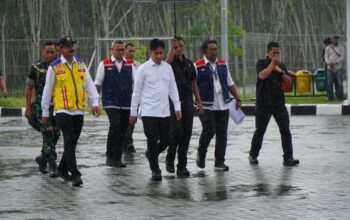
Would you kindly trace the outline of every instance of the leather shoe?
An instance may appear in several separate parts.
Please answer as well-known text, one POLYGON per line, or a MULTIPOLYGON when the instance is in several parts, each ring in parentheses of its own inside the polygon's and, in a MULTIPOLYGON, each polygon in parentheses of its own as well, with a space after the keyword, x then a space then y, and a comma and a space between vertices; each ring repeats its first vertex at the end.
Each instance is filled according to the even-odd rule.
POLYGON ((204 167, 205 169, 205 158, 200 156, 200 155, 198 152, 197 155, 196 163, 198 167, 203 169, 204 167))
POLYGON ((177 169, 176 174, 178 177, 189 177, 190 176, 190 172, 185 168, 183 169, 177 169))
POLYGON ((72 178, 72 186, 77 187, 78 187, 83 184, 83 182, 80 176, 76 176, 72 178))
POLYGON ((259 164, 259 162, 256 157, 249 156, 248 158, 251 165, 252 164, 259 164))
POLYGON ((166 163, 166 168, 167 172, 171 173, 175 173, 175 170, 174 163, 172 163, 168 161, 164 162, 166 163))
POLYGON ((155 171, 152 171, 152 179, 151 177, 152 181, 162 181, 162 178, 161 171, 159 170, 155 171))
POLYGON ((215 169, 217 171, 228 171, 229 170, 229 166, 228 166, 223 163, 218 163, 220 164, 215 164, 214 170, 215 169))
POLYGON ((299 164, 299 160, 297 159, 291 158, 287 158, 289 159, 284 159, 283 165, 288 166, 294 166, 299 164))
POLYGON ((111 158, 107 158, 106 161, 106 165, 109 166, 113 167, 114 165, 114 160, 111 158))
POLYGON ((66 181, 71 181, 72 179, 71 174, 70 176, 66 170, 66 172, 59 169, 58 168, 56 173, 58 177, 60 177, 66 181))
POLYGON ((123 168, 127 167, 127 165, 123 163, 122 162, 121 160, 117 160, 115 161, 114 162, 114 167, 123 168))

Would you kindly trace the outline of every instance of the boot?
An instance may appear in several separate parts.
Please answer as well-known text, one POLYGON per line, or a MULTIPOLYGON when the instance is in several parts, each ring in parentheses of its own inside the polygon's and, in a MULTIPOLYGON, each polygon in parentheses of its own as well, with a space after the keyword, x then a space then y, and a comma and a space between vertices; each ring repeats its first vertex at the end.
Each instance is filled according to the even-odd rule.
POLYGON ((47 174, 48 173, 47 168, 47 161, 43 159, 44 158, 40 155, 41 156, 37 156, 35 159, 36 162, 39 166, 39 171, 44 174, 47 174))

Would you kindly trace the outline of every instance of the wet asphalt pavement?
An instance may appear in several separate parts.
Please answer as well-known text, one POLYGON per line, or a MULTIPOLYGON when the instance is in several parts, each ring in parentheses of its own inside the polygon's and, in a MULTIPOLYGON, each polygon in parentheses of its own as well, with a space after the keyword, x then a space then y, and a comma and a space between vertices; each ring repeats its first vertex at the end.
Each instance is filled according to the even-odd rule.
MULTIPOLYGON (((151 174, 145 154, 146 141, 140 121, 135 128, 134 141, 137 152, 132 156, 125 156, 124 161, 128 164, 127 168, 113 168, 105 166, 105 146, 108 128, 108 120, 105 115, 97 119, 86 117, 77 149, 77 161, 85 184, 78 188, 72 187, 70 183, 57 178, 53 179, 40 173, 34 159, 40 152, 41 135, 28 126, 25 118, 0 118, 0 219, 176 219, 349 219, 350 209, 350 183, 350 116, 291 116, 291 129, 293 137, 295 157, 301 160, 298 167, 283 167, 282 162, 282 151, 278 129, 273 119, 269 125, 259 159, 260 165, 250 165, 247 159, 254 126, 254 117, 247 117, 241 126, 237 126, 230 120, 226 163, 230 168, 229 172, 214 172, 214 139, 208 151, 205 169, 198 169, 195 163, 196 152, 201 126, 199 120, 195 118, 193 133, 189 153, 188 169, 192 172, 190 178, 178 178, 166 172, 164 163, 165 153, 160 155, 163 182, 154 182, 150 180, 151 174)), ((58 143, 57 150, 60 160, 63 148, 61 138, 58 143)))

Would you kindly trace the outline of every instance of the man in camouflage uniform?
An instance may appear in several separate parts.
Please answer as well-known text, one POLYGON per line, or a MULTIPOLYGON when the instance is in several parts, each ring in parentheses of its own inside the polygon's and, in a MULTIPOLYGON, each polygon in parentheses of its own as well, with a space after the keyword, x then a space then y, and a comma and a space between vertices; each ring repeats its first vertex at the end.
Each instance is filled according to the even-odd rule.
POLYGON ((28 120, 28 123, 36 130, 42 133, 43 139, 43 144, 41 152, 41 155, 36 157, 35 160, 39 166, 39 171, 45 174, 49 172, 50 177, 57 177, 56 171, 57 167, 55 161, 57 157, 55 150, 55 146, 58 140, 59 136, 59 129, 56 123, 55 117, 53 115, 53 105, 50 109, 49 125, 47 126, 43 125, 41 118, 42 118, 42 112, 41 103, 42 95, 44 88, 45 84, 46 74, 49 64, 57 58, 57 53, 54 42, 48 42, 43 43, 42 54, 42 58, 32 65, 26 83, 26 108, 25 115, 28 120), (49 165, 49 171, 47 171, 47 162, 49 165))

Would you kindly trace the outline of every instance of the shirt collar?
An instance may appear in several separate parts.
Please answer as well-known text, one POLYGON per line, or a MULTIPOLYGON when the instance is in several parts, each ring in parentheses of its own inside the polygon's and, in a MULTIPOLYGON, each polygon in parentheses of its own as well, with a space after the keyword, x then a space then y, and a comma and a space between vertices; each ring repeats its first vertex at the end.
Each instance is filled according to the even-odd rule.
POLYGON ((217 58, 216 61, 214 63, 210 61, 205 57, 207 56, 204 56, 204 58, 205 64, 210 63, 211 64, 215 64, 217 62, 217 58))
MULTIPOLYGON (((117 59, 112 55, 111 58, 112 62, 114 63, 117 59)), ((126 59, 127 58, 123 57, 123 61, 126 61, 126 59)))
MULTIPOLYGON (((61 55, 61 59, 62 63, 68 63, 68 61, 63 57, 65 56, 61 55)), ((76 62, 76 59, 74 55, 73 58, 72 63, 76 62)))
MULTIPOLYGON (((154 65, 158 66, 158 65, 158 64, 153 61, 151 57, 149 60, 149 61, 152 66, 156 66, 154 65)), ((161 61, 161 63, 159 64, 160 66, 162 63, 164 61, 161 61)))

